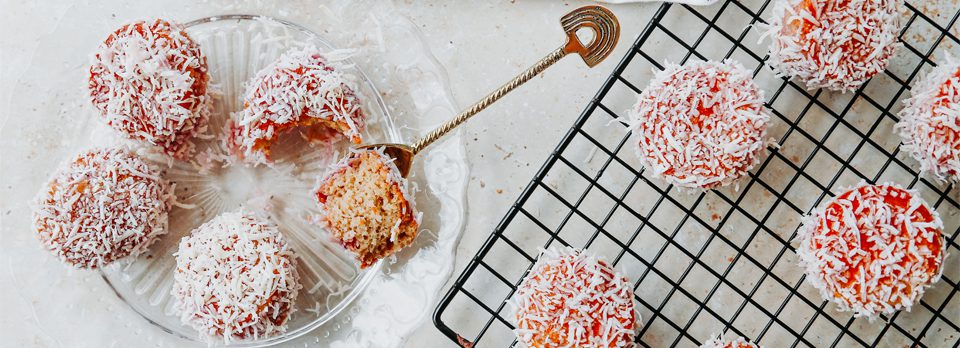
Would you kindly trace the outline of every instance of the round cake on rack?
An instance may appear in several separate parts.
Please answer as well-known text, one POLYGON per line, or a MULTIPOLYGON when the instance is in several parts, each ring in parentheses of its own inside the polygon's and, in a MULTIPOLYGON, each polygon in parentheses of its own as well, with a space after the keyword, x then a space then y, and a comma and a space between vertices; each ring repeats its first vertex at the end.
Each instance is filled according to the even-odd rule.
POLYGON ((850 91, 856 89, 873 76, 885 69, 897 46, 898 36, 901 27, 898 11, 903 5, 903 0, 778 0, 775 5, 767 34, 774 40, 770 48, 770 64, 779 75, 797 77, 810 88, 825 88, 838 91, 850 91))
POLYGON ((657 72, 650 84, 644 89, 630 115, 632 132, 639 138, 637 153, 644 167, 669 183, 685 188, 710 189, 729 184, 741 177, 755 164, 765 145, 765 138, 769 115, 764 109, 763 93, 754 83, 749 73, 738 63, 731 61, 690 62, 684 66, 668 63, 663 71, 657 72))
POLYGON ((801 266, 805 268, 808 281, 821 292, 823 297, 836 303, 841 310, 854 312, 855 316, 875 317, 879 314, 890 314, 901 309, 909 309, 924 293, 925 288, 938 281, 942 273, 945 248, 941 221, 937 213, 912 192, 891 184, 875 185, 861 184, 838 195, 806 218, 798 232, 800 244, 797 250, 801 266))
POLYGON ((938 181, 960 182, 960 64, 951 62, 937 67, 915 83, 911 90, 911 97, 904 101, 905 106, 899 114, 901 119, 896 127, 903 140, 903 148, 910 153, 920 164, 921 171, 929 174, 938 181))
POLYGON ((349 84, 354 77, 344 73, 343 69, 327 58, 314 46, 288 52, 256 74, 244 97, 244 107, 231 129, 230 147, 248 163, 261 164, 270 162, 270 148, 280 135, 297 128, 305 138, 312 141, 326 141, 339 134, 360 145, 365 124, 365 116, 358 97, 349 84))
POLYGON ((554 246, 543 251, 510 300, 516 311, 516 334, 521 346, 526 347, 588 346, 593 347, 632 347, 638 318, 634 308, 632 286, 628 280, 615 272, 607 263, 582 251, 567 247, 554 246))
POLYGON ((354 151, 334 165, 330 172, 321 179, 318 188, 315 192, 320 208, 320 221, 340 244, 354 253, 364 269, 379 260, 394 253, 413 242, 418 233, 421 216, 415 209, 413 197, 410 193, 407 180, 401 176, 392 159, 378 149, 354 151))
POLYGON ((294 302, 301 287, 296 267, 294 254, 274 223, 262 216, 241 212, 223 213, 203 224, 181 240, 176 255, 176 267, 172 292, 182 321, 200 332, 209 342, 219 338, 225 343, 235 340, 254 339, 271 336, 285 331, 287 321, 295 310, 294 302))
POLYGON ((129 151, 117 148, 105 148, 83 151, 65 164, 42 189, 37 198, 34 208, 34 227, 41 242, 64 262, 80 268, 97 268, 129 255, 140 255, 167 230, 169 209, 173 200, 173 194, 169 185, 141 159, 129 151))
POLYGON ((724 340, 721 334, 717 336, 704 343, 700 348, 763 348, 753 343, 748 341, 742 337, 737 337, 731 340, 724 340))
POLYGON ((182 25, 161 19, 150 21, 142 21, 125 25, 115 31, 102 43, 94 54, 89 71, 89 89, 93 104, 110 126, 129 138, 142 140, 159 147, 168 154, 181 159, 191 151, 190 139, 204 130, 209 109, 207 91, 208 77, 206 59, 199 47, 186 33, 182 25))

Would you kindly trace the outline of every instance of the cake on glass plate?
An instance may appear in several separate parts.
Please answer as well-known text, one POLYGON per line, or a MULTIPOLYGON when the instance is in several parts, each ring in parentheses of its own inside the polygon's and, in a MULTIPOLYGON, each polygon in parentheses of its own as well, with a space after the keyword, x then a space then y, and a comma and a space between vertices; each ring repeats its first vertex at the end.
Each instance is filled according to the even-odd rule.
POLYGON ((33 211, 34 225, 38 237, 45 247, 66 263, 79 268, 99 268, 124 257, 140 255, 163 234, 167 232, 169 208, 175 199, 171 187, 154 169, 132 152, 118 148, 100 148, 81 152, 63 165, 43 188, 36 198, 33 211))
POLYGON ((199 47, 188 35, 181 24, 161 19, 141 21, 125 25, 115 31, 101 44, 93 55, 89 71, 89 81, 88 86, 92 103, 109 125, 128 138, 142 140, 177 158, 185 158, 192 149, 191 139, 204 131, 209 113, 209 101, 207 90, 209 78, 206 59, 199 47))

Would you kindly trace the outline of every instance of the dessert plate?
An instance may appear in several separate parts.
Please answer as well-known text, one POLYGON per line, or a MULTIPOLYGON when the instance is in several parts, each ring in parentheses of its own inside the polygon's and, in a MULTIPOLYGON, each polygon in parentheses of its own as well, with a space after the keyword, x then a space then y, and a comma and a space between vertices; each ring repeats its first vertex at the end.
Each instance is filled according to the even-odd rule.
MULTIPOLYGON (((109 294, 109 290, 66 289, 35 278, 28 270, 36 263, 87 282, 92 272, 58 270, 32 238, 27 203, 58 162, 83 148, 117 144, 132 147, 165 171, 165 178, 175 183, 180 206, 170 212, 170 231, 143 256, 110 265, 101 271, 106 283, 144 322, 121 320, 133 332, 142 332, 141 324, 154 325, 173 335, 159 340, 166 342, 196 341, 199 334, 178 321, 170 294, 176 247, 181 236, 219 213, 238 209, 265 210, 276 221, 298 255, 298 269, 304 286, 285 334, 258 340, 233 342, 232 346, 265 346, 296 339, 303 342, 365 344, 393 345, 425 319, 452 267, 454 246, 462 230, 466 168, 459 134, 434 146, 414 169, 410 180, 419 188, 416 200, 425 218, 418 241, 397 255, 363 271, 348 253, 311 221, 316 208, 311 193, 319 177, 349 144, 342 142, 332 148, 311 145, 294 135, 283 137, 274 149, 276 163, 270 167, 251 167, 234 161, 221 147, 225 124, 241 106, 245 83, 261 68, 289 49, 312 44, 358 78, 352 84, 361 96, 368 119, 366 142, 403 142, 454 113, 445 73, 422 43, 415 27, 405 19, 387 16, 388 10, 374 9, 359 17, 337 13, 333 8, 316 15, 328 23, 350 19, 371 24, 348 34, 311 29, 283 20, 247 15, 218 15, 185 22, 188 34, 199 43, 206 56, 215 92, 212 115, 205 139, 198 142, 198 154, 189 161, 170 161, 121 137, 103 124, 85 98, 86 56, 95 43, 83 50, 76 43, 53 48, 50 42, 40 44, 54 53, 79 56, 37 58, 24 76, 38 76, 30 81, 22 79, 14 95, 14 109, 24 116, 12 118, 4 132, 4 159, 23 163, 16 170, 5 166, 4 176, 29 188, 7 198, 23 218, 11 219, 16 232, 15 239, 33 250, 13 251, 9 262, 19 264, 12 273, 21 301, 43 296, 44 302, 30 305, 39 324, 50 328, 51 340, 65 342, 81 334, 67 334, 70 314, 109 294), (99 291, 101 296, 81 296, 73 302, 63 301, 56 292, 99 291), (20 126, 21 132, 7 133, 20 126), (58 66, 60 59, 70 63, 58 66)), ((143 342, 135 335, 118 334, 128 343, 143 342)), ((56 31, 71 30, 62 26, 56 31)))
MULTIPOLYGON (((357 79, 348 83, 355 88, 369 122, 363 138, 399 141, 401 137, 375 86, 348 57, 357 53, 353 50, 338 50, 313 32, 289 22, 251 15, 224 15, 204 18, 185 23, 186 31, 201 47, 207 58, 211 78, 213 103, 207 132, 196 141, 197 153, 190 161, 173 161, 145 150, 140 151, 165 172, 164 177, 175 185, 178 205, 170 211, 170 230, 142 257, 126 259, 104 268, 103 275, 114 291, 136 311, 168 332, 187 338, 198 337, 193 329, 180 324, 171 290, 176 264, 174 254, 181 238, 206 221, 222 213, 240 210, 265 211, 275 221, 297 255, 297 267, 303 287, 295 307, 301 310, 289 319, 287 334, 257 340, 230 342, 237 346, 257 346, 281 342, 300 335, 330 320, 342 312, 361 292, 380 268, 380 264, 361 270, 350 253, 338 245, 312 219, 318 213, 312 193, 317 181, 350 144, 344 141, 316 144, 306 143, 295 130, 283 135, 273 147, 274 163, 268 166, 251 166, 240 162, 224 148, 224 139, 229 131, 230 119, 237 121, 237 111, 242 110, 245 87, 253 76, 285 52, 307 46, 317 47, 332 61, 338 61, 344 73, 357 79)), ((95 125, 92 132, 112 133, 95 125)), ((111 139, 109 133, 96 139, 111 139)))

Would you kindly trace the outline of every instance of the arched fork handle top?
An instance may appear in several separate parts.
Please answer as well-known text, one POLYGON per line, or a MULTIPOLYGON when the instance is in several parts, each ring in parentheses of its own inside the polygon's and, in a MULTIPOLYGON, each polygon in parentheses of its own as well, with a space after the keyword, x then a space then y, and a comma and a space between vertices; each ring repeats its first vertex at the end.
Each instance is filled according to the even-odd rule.
POLYGON ((376 144, 364 146, 366 148, 384 148, 385 153, 395 159, 395 163, 404 178, 408 175, 414 156, 422 150, 444 135, 501 98, 514 89, 533 78, 568 54, 577 53, 589 67, 594 67, 611 54, 619 37, 619 24, 615 16, 604 7, 592 5, 576 9, 561 18, 561 23, 567 35, 567 42, 543 58, 531 67, 453 118, 419 139, 409 146, 400 144, 376 144), (582 28, 590 28, 595 34, 591 42, 584 46, 577 37, 576 31, 582 28))
POLYGON ((593 5, 578 8, 565 15, 560 20, 567 37, 567 41, 563 50, 568 53, 577 53, 589 67, 594 67, 611 54, 617 43, 620 29, 618 20, 610 10, 600 6, 593 5), (577 35, 577 31, 583 28, 587 28, 592 30, 594 34, 592 40, 584 47, 577 35))

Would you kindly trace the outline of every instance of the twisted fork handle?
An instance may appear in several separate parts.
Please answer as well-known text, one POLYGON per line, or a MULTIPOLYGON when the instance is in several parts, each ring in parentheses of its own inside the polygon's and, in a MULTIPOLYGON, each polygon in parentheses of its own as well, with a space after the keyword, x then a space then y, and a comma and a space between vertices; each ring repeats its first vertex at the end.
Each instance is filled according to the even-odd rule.
POLYGON ((413 153, 415 154, 484 109, 498 100, 516 88, 533 78, 568 54, 564 47, 560 47, 543 58, 534 65, 508 82, 453 118, 419 139, 413 145, 413 153))
POLYGON ((455 117, 416 141, 413 145, 411 151, 415 154, 519 86, 533 78, 568 54, 577 53, 589 67, 594 67, 610 55, 615 47, 619 37, 619 24, 614 14, 602 6, 591 5, 578 8, 568 13, 561 18, 561 24, 567 36, 567 42, 562 46, 549 54, 534 65, 472 106, 455 117), (593 39, 585 45, 578 39, 577 32, 581 29, 589 29, 595 34, 593 39))

